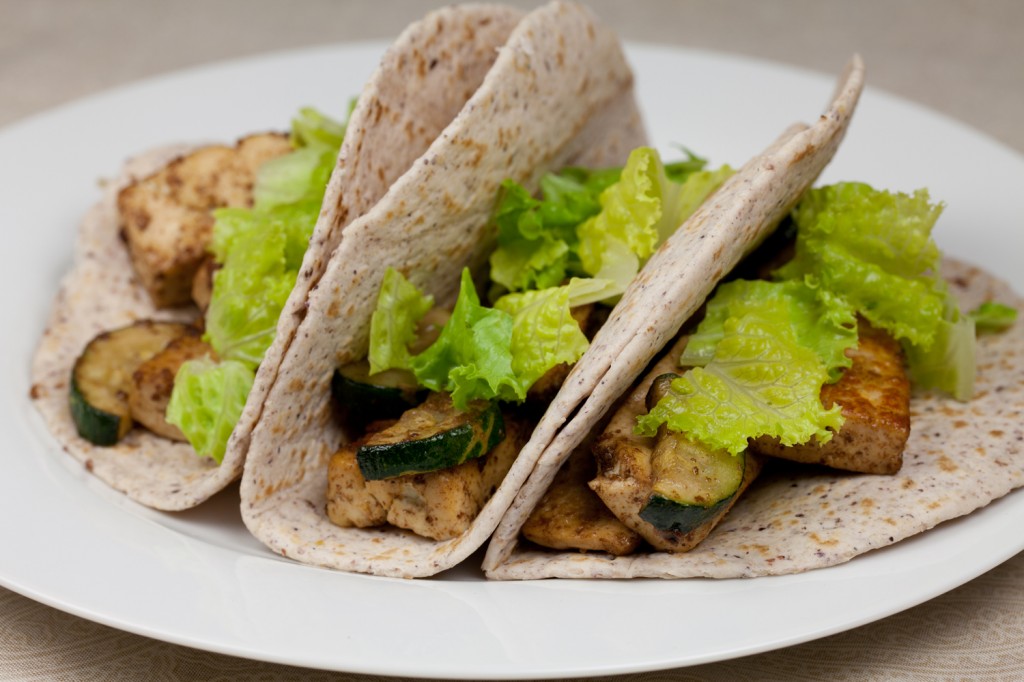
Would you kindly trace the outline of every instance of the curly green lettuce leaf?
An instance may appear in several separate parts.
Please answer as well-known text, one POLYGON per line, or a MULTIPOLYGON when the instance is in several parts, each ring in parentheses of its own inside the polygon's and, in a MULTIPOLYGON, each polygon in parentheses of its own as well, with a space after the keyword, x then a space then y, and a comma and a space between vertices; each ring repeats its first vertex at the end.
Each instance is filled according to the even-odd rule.
MULTIPOLYGON (((303 107, 292 120, 290 137, 292 144, 295 148, 318 147, 332 149, 336 152, 340 147, 346 131, 346 123, 335 120, 312 107, 303 107)), ((354 97, 349 103, 348 114, 352 112, 357 101, 354 97)))
POLYGON ((642 146, 631 153, 617 183, 610 186, 600 194, 601 211, 577 227, 579 258, 585 274, 618 282, 621 294, 657 247, 667 239, 733 171, 726 166, 714 171, 688 172, 682 184, 671 181, 656 150, 642 146))
POLYGON ((737 280, 720 285, 707 305, 705 316, 697 330, 690 338, 680 358, 680 366, 704 366, 714 359, 718 344, 725 336, 725 322, 730 318, 739 317, 766 303, 782 303, 788 308, 787 317, 798 342, 816 353, 829 374, 829 383, 840 379, 843 370, 851 365, 852 361, 846 354, 847 350, 856 346, 858 338, 856 318, 853 310, 836 299, 825 301, 818 298, 815 291, 799 280, 783 282, 737 280))
POLYGON ((978 333, 1002 332, 1011 327, 1017 319, 1018 311, 1009 305, 991 301, 987 301, 968 313, 974 321, 978 333))
POLYGON ((513 316, 512 345, 512 368, 516 375, 527 387, 531 386, 549 370, 557 365, 575 363, 589 347, 589 342, 572 313, 572 308, 605 299, 614 283, 604 280, 573 278, 567 285, 545 289, 507 295, 495 302, 494 307, 513 316))
POLYGON ((951 296, 947 299, 944 315, 936 325, 934 342, 928 346, 905 344, 904 349, 907 355, 909 375, 917 388, 938 390, 953 396, 956 400, 969 401, 973 395, 976 366, 976 335, 975 320, 971 315, 961 315, 951 296))
POLYGON ((371 318, 369 357, 371 375, 392 368, 409 369, 411 357, 407 346, 416 338, 418 321, 433 307, 434 298, 424 294, 397 271, 390 267, 385 272, 375 308, 371 318))
POLYGON ((451 392, 454 405, 459 409, 465 409, 469 401, 476 399, 495 399, 507 401, 523 401, 528 388, 512 369, 512 348, 513 318, 508 313, 481 305, 468 269, 463 269, 459 294, 451 316, 435 342, 421 353, 411 358, 409 365, 420 385, 435 391, 451 392))
POLYGON ((685 159, 665 164, 665 172, 669 179, 677 183, 683 183, 689 175, 704 170, 707 164, 707 159, 697 155, 687 148, 680 147, 681 151, 686 155, 685 159))
POLYGON ((253 192, 255 209, 261 211, 287 204, 306 201, 321 202, 327 183, 334 168, 337 156, 345 130, 345 124, 334 120, 311 108, 303 108, 292 122, 291 141, 295 151, 267 161, 258 169, 253 192))
POLYGON ((206 333, 204 337, 222 358, 240 361, 255 369, 272 343, 280 314, 297 278, 299 268, 319 211, 319 203, 304 202, 261 211, 242 209, 221 209, 215 212, 213 252, 222 266, 214 275, 212 296, 206 315, 206 333))
POLYGON ((636 430, 640 435, 654 435, 662 424, 710 447, 736 454, 746 449, 749 439, 764 436, 777 437, 785 445, 807 442, 813 437, 825 443, 844 422, 838 405, 825 410, 819 397, 821 387, 829 376, 817 353, 800 343, 789 319, 790 305, 778 299, 752 306, 742 316, 728 318, 724 324, 724 334, 717 346, 714 358, 703 367, 695 367, 671 382, 672 390, 647 414, 638 419, 636 430))
POLYGON ((211 457, 219 463, 223 460, 229 438, 243 410, 254 381, 254 372, 246 364, 229 360, 215 362, 207 357, 184 362, 176 376, 173 392, 166 413, 167 422, 180 428, 200 456, 211 457))
POLYGON ((570 274, 578 273, 579 268, 575 254, 577 239, 574 227, 600 210, 599 197, 601 191, 618 179, 620 170, 616 168, 597 170, 567 168, 557 174, 546 174, 541 181, 541 199, 536 199, 521 185, 511 180, 504 181, 492 220, 498 227, 498 246, 491 256, 491 279, 509 291, 520 291, 557 286, 570 274))
POLYGON ((875 326, 888 330, 895 338, 926 348, 933 343, 945 310, 947 296, 944 283, 936 276, 941 254, 931 237, 931 231, 942 209, 942 204, 930 204, 927 190, 920 190, 911 195, 876 190, 863 183, 840 183, 808 191, 794 211, 793 217, 798 229, 795 258, 776 272, 777 279, 803 279, 824 298, 838 298, 854 308, 875 326))

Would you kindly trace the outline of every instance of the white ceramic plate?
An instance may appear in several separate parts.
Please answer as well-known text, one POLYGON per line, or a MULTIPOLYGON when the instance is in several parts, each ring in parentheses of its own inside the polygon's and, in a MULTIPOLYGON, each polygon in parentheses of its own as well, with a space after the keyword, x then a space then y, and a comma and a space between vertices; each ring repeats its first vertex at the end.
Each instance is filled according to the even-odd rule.
MULTIPOLYGON (((173 515, 140 508, 93 479, 55 445, 27 400, 29 359, 70 256, 77 221, 98 197, 97 179, 114 173, 126 156, 171 141, 229 140, 255 130, 286 127, 295 109, 308 103, 339 114, 375 66, 383 44, 361 44, 269 56, 184 72, 102 94, 27 120, 0 133, 0 220, 6 256, 0 279, 5 314, 0 395, 3 471, 0 480, 0 584, 73 614, 151 637, 243 657, 322 668, 379 674, 473 678, 559 677, 661 669, 729 658, 801 642, 870 622, 934 597, 978 575, 1024 548, 1024 495, 1014 494, 972 515, 845 565, 794 576, 738 580, 487 583, 473 565, 434 580, 405 581, 335 573, 291 563, 268 552, 245 532, 237 508, 237 488, 230 489, 196 511, 173 515)), ((937 114, 868 89, 844 146, 822 180, 859 179, 903 191, 925 186, 948 204, 937 238, 948 252, 989 267, 1024 291, 1019 199, 1024 158, 937 114)), ((832 91, 831 77, 723 55, 636 46, 630 51, 651 136, 665 150, 682 143, 720 163, 740 164, 796 119, 813 120, 832 91)))

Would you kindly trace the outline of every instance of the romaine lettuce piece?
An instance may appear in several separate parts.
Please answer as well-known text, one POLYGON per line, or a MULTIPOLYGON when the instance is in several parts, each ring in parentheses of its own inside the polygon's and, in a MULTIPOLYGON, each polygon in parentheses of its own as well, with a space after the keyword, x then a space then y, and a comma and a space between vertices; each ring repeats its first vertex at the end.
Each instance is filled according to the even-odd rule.
POLYGON ((657 152, 653 148, 642 147, 634 150, 630 155, 618 181, 602 192, 600 198, 601 212, 579 225, 577 229, 579 258, 584 272, 594 277, 617 281, 620 294, 625 289, 657 247, 666 240, 733 171, 727 165, 715 171, 701 171, 688 173, 681 185, 670 180, 657 152))
POLYGON ((1004 331, 1013 325, 1017 318, 1018 311, 1013 307, 996 302, 988 301, 980 305, 968 314, 974 320, 976 331, 980 333, 999 332, 1004 331))
POLYGON ((520 291, 558 286, 569 274, 581 274, 575 253, 577 241, 575 227, 600 210, 599 195, 604 188, 618 180, 620 169, 589 170, 578 168, 568 168, 557 174, 546 174, 541 181, 541 199, 534 199, 525 188, 512 180, 504 181, 493 218, 498 230, 498 246, 491 256, 491 279, 510 291, 520 291))
POLYGON ((221 209, 215 212, 216 219, 213 250, 223 266, 215 274, 211 300, 205 316, 206 328, 204 339, 212 345, 220 358, 242 361, 254 370, 273 341, 278 319, 297 277, 299 267, 320 208, 314 201, 299 204, 280 206, 265 212, 242 209, 221 209))
MULTIPOLYGON (((337 151, 340 147, 346 131, 346 123, 339 122, 311 107, 303 107, 292 120, 290 138, 293 146, 297 149, 307 147, 323 147, 337 151)), ((354 98, 348 104, 348 114, 350 115, 358 99, 354 98)))
POLYGON ((944 316, 937 322, 935 341, 928 347, 904 343, 904 348, 907 355, 909 373, 914 384, 922 389, 936 389, 946 393, 961 401, 972 399, 976 369, 976 334, 974 317, 960 314, 953 296, 947 296, 944 316))
POLYGON ((454 406, 464 410, 469 401, 476 399, 496 399, 508 401, 521 401, 525 398, 527 387, 512 369, 512 348, 513 318, 508 313, 481 305, 468 269, 463 269, 459 294, 451 316, 435 342, 421 353, 411 358, 410 367, 421 385, 432 390, 451 392, 454 406))
POLYGON ((199 455, 214 458, 219 464, 223 459, 229 438, 243 410, 254 381, 254 372, 242 363, 225 359, 216 363, 207 357, 184 362, 176 376, 174 387, 165 418, 181 430, 199 455))
POLYGON ((768 300, 749 307, 742 316, 731 317, 723 323, 724 334, 716 348, 714 358, 703 367, 695 367, 671 382, 672 390, 646 415, 639 417, 636 432, 642 435, 654 435, 662 424, 710 447, 737 454, 746 448, 749 439, 765 435, 779 438, 786 445, 806 442, 814 437, 825 443, 844 422, 838 405, 824 410, 819 397, 821 388, 829 374, 817 354, 800 343, 789 319, 790 305, 783 300, 768 300))
POLYGON ((927 190, 920 190, 911 195, 875 190, 864 183, 841 183, 808 191, 793 213, 798 232, 795 258, 776 272, 776 279, 803 279, 824 298, 838 298, 854 308, 875 326, 888 330, 896 338, 928 349, 933 342, 946 305, 945 287, 936 274, 941 253, 929 235, 942 209, 942 204, 930 205, 927 190))
POLYGON ((835 299, 824 301, 818 298, 815 291, 801 281, 779 282, 737 280, 720 285, 707 305, 706 313, 695 334, 691 336, 680 358, 680 366, 704 366, 714 358, 718 344, 724 336, 724 325, 727 319, 744 315, 748 311, 769 302, 779 302, 788 307, 787 317, 798 342, 817 354, 829 375, 829 383, 838 380, 843 370, 853 363, 845 351, 856 346, 858 339, 856 317, 852 308, 835 299))
POLYGON ((545 289, 507 295, 495 302, 495 308, 513 315, 512 350, 512 368, 516 375, 527 387, 531 386, 549 370, 562 363, 575 363, 589 347, 589 342, 572 315, 571 308, 602 300, 614 283, 604 280, 573 278, 567 285, 545 289))
POLYGON ((286 204, 307 201, 321 202, 328 181, 333 170, 345 130, 345 124, 334 120, 311 108, 303 108, 292 121, 291 142, 295 150, 288 154, 268 161, 259 168, 253 192, 255 210, 260 211, 286 204))
POLYGON ((434 300, 432 296, 425 295, 396 270, 390 267, 385 272, 375 309, 372 315, 369 351, 370 373, 374 374, 392 368, 409 369, 411 357, 407 346, 416 338, 417 323, 432 308, 434 300))

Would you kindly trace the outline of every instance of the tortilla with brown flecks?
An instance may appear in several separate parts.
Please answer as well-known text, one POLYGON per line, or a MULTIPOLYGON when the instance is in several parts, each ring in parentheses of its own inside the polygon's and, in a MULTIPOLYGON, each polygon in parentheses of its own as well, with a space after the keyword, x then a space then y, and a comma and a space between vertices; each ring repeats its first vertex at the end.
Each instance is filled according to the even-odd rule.
POLYGON ((645 142, 633 94, 633 78, 616 37, 580 5, 556 1, 529 14, 515 29, 480 89, 411 170, 394 183, 380 202, 349 226, 322 279, 309 296, 307 314, 290 346, 253 437, 241 487, 243 519, 255 536, 277 552, 304 562, 338 569, 407 577, 432 575, 459 562, 484 543, 531 468, 537 451, 521 453, 508 475, 467 531, 450 541, 433 541, 393 528, 344 528, 332 525, 325 514, 328 459, 345 438, 330 409, 330 380, 335 367, 366 356, 371 315, 386 267, 392 266, 440 303, 452 301, 463 266, 480 266, 494 245, 487 226, 500 182, 510 177, 534 189, 544 173, 571 164, 597 167, 622 163, 630 150, 645 142))
POLYGON ((546 448, 526 484, 496 530, 485 557, 484 568, 492 577, 505 576, 502 567, 515 547, 519 530, 567 457, 598 424, 604 414, 697 309, 725 273, 729 272, 785 215, 831 159, 844 134, 863 87, 864 70, 860 57, 853 57, 840 81, 829 109, 811 126, 793 126, 766 150, 743 166, 662 246, 631 285, 555 399, 537 431, 545 427, 549 416, 559 420, 548 427, 553 434, 542 443, 546 448), (560 421, 576 411, 571 421, 562 428, 560 421))
MULTIPOLYGON (((615 558, 598 554, 562 553, 518 548, 488 574, 495 579, 681 577, 733 578, 794 573, 845 562, 858 555, 894 543, 982 507, 1024 484, 1024 322, 1019 320, 1008 332, 978 336, 978 368, 974 397, 969 403, 933 393, 918 393, 911 400, 912 427, 901 470, 893 476, 844 473, 817 467, 782 466, 759 479, 704 541, 688 553, 651 552, 615 558)), ((1002 282, 976 268, 946 260, 943 272, 965 311, 985 301, 998 301, 1020 309, 1024 301, 1002 282)))
POLYGON ((198 457, 189 444, 177 443, 136 427, 116 446, 96 447, 78 435, 68 407, 69 378, 75 359, 94 335, 142 319, 187 319, 195 317, 195 310, 158 311, 137 278, 118 230, 117 191, 132 179, 148 176, 185 151, 183 147, 145 155, 128 164, 120 179, 110 184, 102 201, 90 211, 79 232, 72 271, 64 278, 48 325, 32 365, 32 399, 60 444, 99 478, 142 504, 165 510, 182 510, 199 504, 240 476, 252 431, 281 360, 305 312, 306 296, 322 275, 346 225, 373 205, 427 148, 474 93, 495 60, 497 51, 522 16, 517 10, 495 5, 470 5, 439 10, 409 27, 386 52, 377 70, 365 86, 352 113, 335 170, 328 185, 320 216, 296 285, 281 316, 275 340, 261 364, 241 418, 232 433, 223 462, 219 466, 211 459, 198 457))

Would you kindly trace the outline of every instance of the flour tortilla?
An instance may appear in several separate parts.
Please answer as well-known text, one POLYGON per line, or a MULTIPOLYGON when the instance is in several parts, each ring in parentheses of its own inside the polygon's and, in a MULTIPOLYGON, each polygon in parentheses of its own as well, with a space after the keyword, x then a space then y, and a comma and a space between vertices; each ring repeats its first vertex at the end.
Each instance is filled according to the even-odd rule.
POLYGON ((601 165, 622 164, 631 149, 646 142, 632 91, 633 79, 616 37, 581 5, 555 1, 527 15, 515 29, 480 88, 429 149, 371 210, 349 225, 320 282, 310 293, 307 313, 287 353, 253 435, 241 487, 243 519, 255 536, 276 552, 307 563, 345 570, 406 577, 429 576, 452 566, 483 545, 530 470, 540 449, 525 450, 468 531, 453 540, 438 542, 393 528, 360 529, 336 527, 325 514, 328 459, 345 439, 332 414, 329 383, 335 367, 366 356, 370 319, 385 269, 393 266, 442 304, 453 302, 462 268, 482 266, 494 243, 487 225, 500 182, 509 176, 534 189, 544 173, 569 164, 601 165))
POLYGON ((282 358, 305 313, 305 301, 341 239, 343 228, 377 202, 387 189, 421 155, 477 89, 496 58, 498 50, 523 15, 514 9, 493 5, 470 5, 441 9, 410 26, 386 52, 379 67, 364 88, 350 118, 346 136, 325 195, 324 204, 295 287, 282 313, 274 343, 267 352, 239 421, 232 434, 222 464, 197 456, 190 445, 168 440, 138 427, 113 447, 97 447, 78 436, 68 406, 68 382, 75 359, 96 334, 142 319, 191 319, 195 310, 157 311, 135 275, 118 231, 116 193, 132 179, 145 177, 188 149, 182 146, 155 151, 130 162, 117 180, 109 184, 102 201, 89 212, 79 232, 72 271, 65 277, 32 365, 32 398, 58 442, 96 476, 142 504, 164 510, 183 510, 199 504, 240 476, 252 432, 282 358))
MULTIPOLYGON (((1020 320, 1006 333, 981 335, 978 339, 978 371, 974 400, 964 403, 933 393, 916 393, 911 400, 912 425, 901 471, 892 476, 843 473, 822 468, 784 465, 755 482, 708 538, 687 554, 655 552, 615 558, 607 555, 551 552, 517 549, 505 562, 491 570, 489 577, 504 579, 569 578, 693 577, 734 578, 794 573, 841 563, 865 552, 889 545, 980 508, 1024 484, 1024 323, 1020 320)), ((1022 309, 1024 302, 1007 285, 978 269, 948 260, 942 270, 965 311, 991 299, 1022 309)))
POLYGON ((791 208, 831 159, 846 130, 863 87, 864 69, 861 59, 855 55, 842 75, 829 108, 812 126, 794 125, 764 152, 747 163, 714 194, 661 247, 630 286, 582 359, 578 362, 539 425, 537 443, 546 448, 531 475, 496 530, 485 556, 484 569, 490 577, 511 577, 503 567, 516 545, 520 528, 547 489, 562 463, 598 424, 604 414, 699 307, 720 279, 762 240, 791 208), (565 416, 575 413, 564 427, 565 416))

